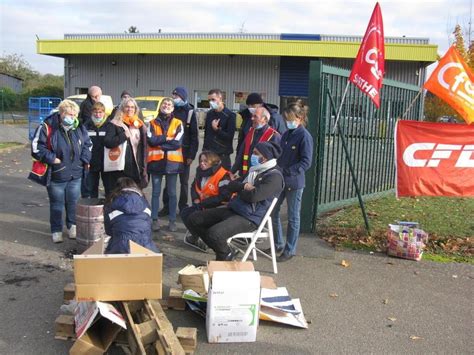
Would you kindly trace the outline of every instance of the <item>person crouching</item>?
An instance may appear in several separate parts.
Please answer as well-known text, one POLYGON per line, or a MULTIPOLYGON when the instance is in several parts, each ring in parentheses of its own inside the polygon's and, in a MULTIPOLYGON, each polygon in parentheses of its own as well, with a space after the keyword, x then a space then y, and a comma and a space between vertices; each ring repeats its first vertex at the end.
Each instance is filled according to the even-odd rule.
POLYGON ((104 221, 106 234, 111 237, 105 252, 107 254, 126 254, 130 253, 129 242, 130 240, 154 252, 160 252, 151 239, 151 211, 148 203, 142 191, 132 178, 124 177, 117 179, 117 184, 108 197, 105 203, 104 210, 104 221))

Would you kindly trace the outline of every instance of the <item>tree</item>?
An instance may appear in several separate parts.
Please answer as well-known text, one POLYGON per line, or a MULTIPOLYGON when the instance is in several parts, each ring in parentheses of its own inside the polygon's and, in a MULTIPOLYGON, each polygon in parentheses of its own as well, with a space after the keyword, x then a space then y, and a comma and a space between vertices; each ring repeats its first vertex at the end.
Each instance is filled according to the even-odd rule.
MULTIPOLYGON (((134 26, 130 26, 128 30, 128 33, 139 33, 139 32, 138 28, 134 26)), ((127 31, 124 32, 127 33, 127 31)))
POLYGON ((465 47, 465 42, 463 36, 461 27, 458 23, 455 27, 453 34, 455 39, 454 43, 457 50, 460 54, 464 60, 467 60, 467 55, 465 47))
POLYGON ((470 69, 474 72, 474 40, 471 40, 471 42, 468 49, 468 54, 467 63, 470 69))
POLYGON ((22 79, 26 81, 34 77, 39 75, 39 73, 33 69, 29 63, 24 59, 23 55, 15 54, 7 54, 0 57, 0 72, 14 76, 22 79))

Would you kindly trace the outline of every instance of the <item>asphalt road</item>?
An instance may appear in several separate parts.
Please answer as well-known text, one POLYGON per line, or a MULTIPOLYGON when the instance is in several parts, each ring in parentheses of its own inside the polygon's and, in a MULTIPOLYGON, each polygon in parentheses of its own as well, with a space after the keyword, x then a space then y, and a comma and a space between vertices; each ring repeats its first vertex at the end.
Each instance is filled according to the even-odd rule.
MULTIPOLYGON (((471 354, 474 347, 472 334, 473 324, 474 266, 465 264, 440 264, 426 261, 416 262, 390 258, 384 255, 348 251, 344 252, 335 251, 313 235, 302 235, 299 246, 299 255, 288 262, 279 265, 279 274, 271 274, 271 262, 259 259, 255 264, 256 269, 266 275, 273 275, 277 285, 286 286, 293 298, 300 298, 305 316, 310 322, 309 329, 303 330, 262 321, 259 326, 257 342, 238 344, 208 344, 206 340, 205 321, 189 311, 166 311, 174 326, 198 327, 198 354, 240 353, 245 354, 348 354, 360 353, 389 354, 471 354), (349 262, 349 267, 340 266, 343 259, 349 262)), ((64 284, 73 281, 71 260, 66 256, 73 251, 80 252, 82 248, 67 238, 63 244, 52 244, 49 231, 47 195, 45 189, 30 182, 26 177, 30 164, 29 147, 0 151, 0 354, 67 354, 72 343, 54 339, 54 321, 59 312, 64 284)), ((213 259, 213 255, 192 250, 183 244, 184 226, 179 223, 178 233, 162 233, 155 236, 158 245, 164 253, 164 294, 176 285, 177 271, 188 263, 201 264, 213 259), (163 240, 164 235, 172 236, 171 240, 163 240)), ((13 137, 24 137, 19 128, 0 124, 0 141, 11 141, 13 137)), ((112 348, 108 353, 121 354, 119 348, 112 348)))

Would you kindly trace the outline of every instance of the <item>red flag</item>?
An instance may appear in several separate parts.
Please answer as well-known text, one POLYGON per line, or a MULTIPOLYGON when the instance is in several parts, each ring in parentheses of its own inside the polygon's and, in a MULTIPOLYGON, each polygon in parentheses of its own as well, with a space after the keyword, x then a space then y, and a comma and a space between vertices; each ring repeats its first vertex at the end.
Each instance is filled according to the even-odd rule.
POLYGON ((395 138, 397 189, 397 196, 474 196, 474 143, 474 125, 468 126, 461 124, 422 122, 401 120, 397 122, 395 138))
POLYGON ((384 37, 382 16, 380 7, 377 2, 373 12, 364 37, 350 75, 349 80, 365 94, 369 96, 376 106, 380 108, 380 90, 383 80, 385 60, 384 37))
POLYGON ((454 46, 452 46, 440 60, 437 67, 433 72, 427 82, 425 83, 424 88, 428 90, 446 102, 460 114, 468 124, 474 123, 474 75, 454 46))

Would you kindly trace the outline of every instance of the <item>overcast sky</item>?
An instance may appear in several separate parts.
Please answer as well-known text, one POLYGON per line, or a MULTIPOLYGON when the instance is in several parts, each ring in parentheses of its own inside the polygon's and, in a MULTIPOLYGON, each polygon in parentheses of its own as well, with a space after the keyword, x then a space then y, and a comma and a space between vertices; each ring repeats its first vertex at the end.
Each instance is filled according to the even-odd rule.
MULTIPOLYGON (((42 73, 63 74, 63 59, 36 54, 36 35, 41 39, 63 39, 64 33, 122 33, 131 26, 136 26, 141 33, 161 32, 236 32, 243 31, 247 33, 300 33, 354 35, 363 35, 376 1, 300 1, 296 0, 290 1, 267 0, 241 1, 216 0, 212 1, 123 0, 0 0, 1 32, 0 51, 4 54, 21 53, 34 69, 42 73)), ((472 0, 446 0, 434 1, 412 0, 398 0, 394 1, 380 1, 384 25, 385 36, 400 36, 429 38, 430 43, 437 44, 439 53, 443 54, 452 42, 452 31, 457 22, 465 29, 465 39, 467 39, 472 0)))

